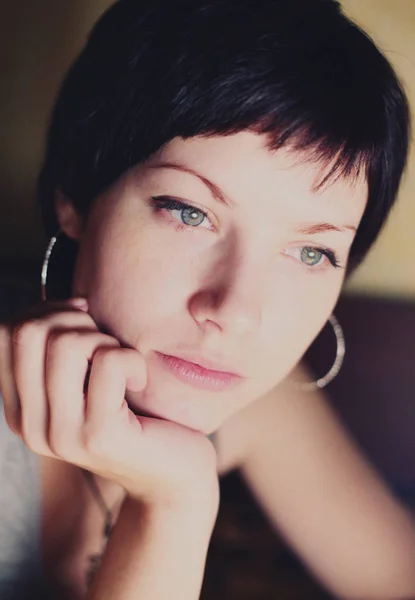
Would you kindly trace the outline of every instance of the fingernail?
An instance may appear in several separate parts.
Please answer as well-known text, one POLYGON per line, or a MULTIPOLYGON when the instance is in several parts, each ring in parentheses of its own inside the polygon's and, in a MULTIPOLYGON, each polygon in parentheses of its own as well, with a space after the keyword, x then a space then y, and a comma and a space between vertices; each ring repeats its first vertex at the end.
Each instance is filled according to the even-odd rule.
POLYGON ((77 308, 81 310, 87 311, 88 309, 88 302, 86 298, 82 298, 80 297, 78 298, 70 298, 68 302, 72 306, 77 308))

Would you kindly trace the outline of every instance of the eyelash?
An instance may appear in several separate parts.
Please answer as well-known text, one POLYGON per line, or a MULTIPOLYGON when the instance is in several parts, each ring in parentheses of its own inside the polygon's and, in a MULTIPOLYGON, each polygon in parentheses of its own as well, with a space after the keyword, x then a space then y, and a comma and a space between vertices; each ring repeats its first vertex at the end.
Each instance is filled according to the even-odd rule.
POLYGON ((337 269, 338 268, 342 268, 342 265, 339 263, 338 258, 335 252, 331 250, 326 248, 316 247, 310 247, 310 249, 320 252, 327 257, 332 266, 337 269))
MULTIPOLYGON (((151 197, 151 205, 156 213, 160 212, 164 210, 170 211, 175 210, 183 210, 187 208, 193 209, 203 215, 207 219, 209 219, 209 215, 204 211, 192 205, 182 202, 170 197, 165 196, 151 197)), ((343 268, 339 261, 335 252, 327 248, 317 247, 310 247, 310 249, 317 251, 326 256, 330 263, 335 268, 343 268)), ((179 231, 199 228, 199 226, 192 227, 183 223, 177 222, 176 226, 179 231)), ((308 266, 303 263, 302 264, 309 270, 315 269, 319 265, 312 266, 308 266)))
MULTIPOLYGON (((170 211, 175 210, 181 211, 187 208, 191 209, 203 215, 206 219, 210 220, 209 216, 206 212, 195 206, 182 202, 170 197, 164 196, 157 197, 151 197, 151 204, 155 212, 158 213, 164 210, 170 211)), ((201 226, 191 226, 184 223, 180 223, 176 220, 175 227, 179 230, 193 230, 198 228, 201 226)))

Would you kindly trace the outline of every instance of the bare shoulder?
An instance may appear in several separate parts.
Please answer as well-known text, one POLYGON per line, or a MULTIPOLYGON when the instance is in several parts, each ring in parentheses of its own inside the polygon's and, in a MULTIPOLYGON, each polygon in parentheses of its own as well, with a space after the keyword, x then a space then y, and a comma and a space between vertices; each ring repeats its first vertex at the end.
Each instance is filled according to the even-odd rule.
POLYGON ((301 389, 301 383, 311 381, 315 378, 305 365, 299 364, 287 378, 266 394, 250 404, 228 420, 217 433, 217 441, 220 471, 224 472, 241 467, 258 456, 267 455, 275 459, 278 452, 288 453, 292 451, 297 455, 303 451, 303 460, 316 458, 324 448, 333 448, 335 454, 340 450, 347 455, 352 449, 354 444, 331 405, 328 397, 324 391, 306 392, 301 389))
POLYGON ((404 506, 400 504, 364 456, 339 419, 324 391, 304 392, 297 383, 311 380, 312 376, 301 366, 276 388, 244 410, 238 418, 224 426, 220 440, 221 445, 228 453, 221 460, 236 460, 244 478, 265 514, 313 572, 338 597, 374 597, 381 598, 414 597, 415 584, 414 567, 415 545, 415 525, 412 517, 404 506))

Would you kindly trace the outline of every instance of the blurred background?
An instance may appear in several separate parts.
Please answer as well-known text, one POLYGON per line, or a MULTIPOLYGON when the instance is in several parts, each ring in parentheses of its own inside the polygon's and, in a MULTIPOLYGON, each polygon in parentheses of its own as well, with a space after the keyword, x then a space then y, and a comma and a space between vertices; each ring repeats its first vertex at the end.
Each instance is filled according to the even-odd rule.
MULTIPOLYGON (((341 375, 326 389, 330 400, 363 449, 396 492, 407 502, 415 506, 415 335, 415 153, 413 149, 397 205, 376 246, 345 289, 336 312, 346 334, 347 356, 341 375)), ((111 4, 111 0, 22 0, 16 2, 0 1, 0 318, 39 298, 38 279, 39 267, 47 242, 43 234, 34 196, 35 182, 41 160, 49 112, 65 71, 85 41, 85 37, 99 15, 111 4)), ((260 599, 283 598, 324 598, 328 597, 303 571, 301 566, 276 538, 236 474, 231 474, 222 482, 223 500, 209 558, 204 598, 260 599)), ((400 74, 415 113, 415 2, 411 0, 344 0, 343 7, 375 40, 400 74)), ((335 352, 330 336, 323 334, 310 351, 308 360, 319 376, 327 371, 335 352)))

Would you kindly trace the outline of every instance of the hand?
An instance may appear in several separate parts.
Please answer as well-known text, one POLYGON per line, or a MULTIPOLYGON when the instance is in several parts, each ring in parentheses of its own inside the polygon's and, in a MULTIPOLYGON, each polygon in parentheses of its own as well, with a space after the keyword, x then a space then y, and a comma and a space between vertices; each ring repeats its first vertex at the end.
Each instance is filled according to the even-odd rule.
POLYGON ((16 323, 0 326, 0 391, 3 397, 6 417, 9 426, 16 435, 20 436, 33 452, 72 463, 122 485, 130 496, 150 505, 184 505, 189 499, 204 503, 215 519, 219 499, 216 469, 216 454, 211 443, 205 435, 172 422, 134 415, 125 399, 125 390, 140 391, 146 387, 146 369, 144 359, 138 351, 122 347, 116 339, 101 332, 87 311, 87 306, 77 306, 74 300, 57 303, 46 303, 32 311, 30 317, 16 323))

